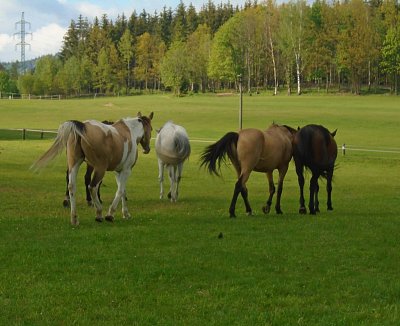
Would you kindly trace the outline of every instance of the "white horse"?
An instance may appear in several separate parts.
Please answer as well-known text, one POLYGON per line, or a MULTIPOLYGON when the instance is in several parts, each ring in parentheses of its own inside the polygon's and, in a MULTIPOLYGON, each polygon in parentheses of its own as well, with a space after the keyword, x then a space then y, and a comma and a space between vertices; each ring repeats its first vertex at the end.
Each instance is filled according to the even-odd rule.
POLYGON ((170 190, 167 197, 170 198, 171 202, 176 202, 178 197, 178 188, 182 173, 184 161, 189 157, 191 150, 189 139, 186 130, 181 126, 175 124, 171 121, 169 121, 158 131, 155 144, 155 149, 158 158, 160 190, 160 199, 162 199, 164 194, 163 186, 164 174, 164 167, 168 168, 170 183, 170 190))
POLYGON ((103 222, 102 205, 98 196, 98 189, 106 171, 115 171, 118 188, 105 220, 113 222, 115 212, 121 198, 123 218, 130 218, 124 194, 127 180, 138 157, 138 144, 140 143, 145 154, 149 153, 152 127, 151 123, 153 112, 148 117, 144 116, 139 112, 137 117, 122 119, 111 125, 92 120, 82 122, 76 121, 68 121, 60 125, 56 139, 50 149, 39 158, 32 166, 37 169, 44 167, 65 148, 67 149, 68 174, 69 178, 68 186, 71 210, 71 225, 78 225, 76 206, 76 178, 80 165, 85 161, 95 169, 89 187, 91 195, 96 211, 96 221, 103 222))

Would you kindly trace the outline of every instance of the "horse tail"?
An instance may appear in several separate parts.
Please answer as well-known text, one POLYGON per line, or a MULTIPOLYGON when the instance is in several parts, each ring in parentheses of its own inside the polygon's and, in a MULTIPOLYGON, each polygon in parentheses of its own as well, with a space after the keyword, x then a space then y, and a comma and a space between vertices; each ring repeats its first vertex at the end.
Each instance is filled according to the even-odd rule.
POLYGON ((176 150, 178 157, 183 159, 184 160, 185 160, 190 156, 191 152, 191 148, 189 140, 186 134, 175 134, 175 140, 174 138, 176 150))
POLYGON ((74 145, 78 144, 78 139, 82 138, 86 140, 85 131, 85 125, 81 122, 73 120, 71 121, 67 121, 60 125, 57 132, 57 135, 53 144, 30 168, 36 171, 48 165, 55 157, 59 155, 64 148, 66 148, 68 140, 71 135, 74 137, 74 145))
POLYGON ((201 161, 201 166, 205 166, 210 174, 214 174, 220 177, 220 171, 221 163, 226 161, 226 156, 228 156, 232 163, 237 164, 237 154, 236 149, 238 141, 239 135, 237 132, 229 132, 220 139, 220 140, 206 148, 201 155, 200 159, 201 161))

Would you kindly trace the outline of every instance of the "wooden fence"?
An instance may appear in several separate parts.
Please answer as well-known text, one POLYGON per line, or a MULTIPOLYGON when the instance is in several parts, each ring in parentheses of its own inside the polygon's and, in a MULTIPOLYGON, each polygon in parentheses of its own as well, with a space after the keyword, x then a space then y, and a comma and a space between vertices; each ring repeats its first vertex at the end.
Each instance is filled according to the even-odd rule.
POLYGON ((57 133, 57 131, 53 130, 34 129, 26 128, 16 128, 14 129, 0 129, 0 139, 6 140, 13 139, 20 139, 24 140, 29 139, 44 139, 53 138, 57 133))

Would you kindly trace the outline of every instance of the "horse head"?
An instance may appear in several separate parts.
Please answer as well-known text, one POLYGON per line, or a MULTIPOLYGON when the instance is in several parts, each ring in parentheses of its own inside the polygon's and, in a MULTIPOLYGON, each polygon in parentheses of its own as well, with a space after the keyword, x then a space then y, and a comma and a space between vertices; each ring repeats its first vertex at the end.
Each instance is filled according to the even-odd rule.
POLYGON ((154 113, 152 111, 148 117, 142 115, 139 111, 137 115, 139 122, 141 122, 143 126, 144 132, 142 139, 141 138, 140 143, 143 149, 143 153, 147 155, 150 151, 150 145, 152 128, 151 121, 153 117, 154 113))

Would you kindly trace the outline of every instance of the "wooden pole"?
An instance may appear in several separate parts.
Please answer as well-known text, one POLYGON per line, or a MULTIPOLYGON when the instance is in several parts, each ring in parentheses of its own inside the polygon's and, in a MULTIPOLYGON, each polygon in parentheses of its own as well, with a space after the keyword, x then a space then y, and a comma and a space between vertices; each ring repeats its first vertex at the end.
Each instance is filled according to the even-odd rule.
POLYGON ((239 88, 240 96, 239 117, 239 130, 243 129, 242 128, 243 110, 243 102, 242 85, 242 74, 238 75, 239 88))

